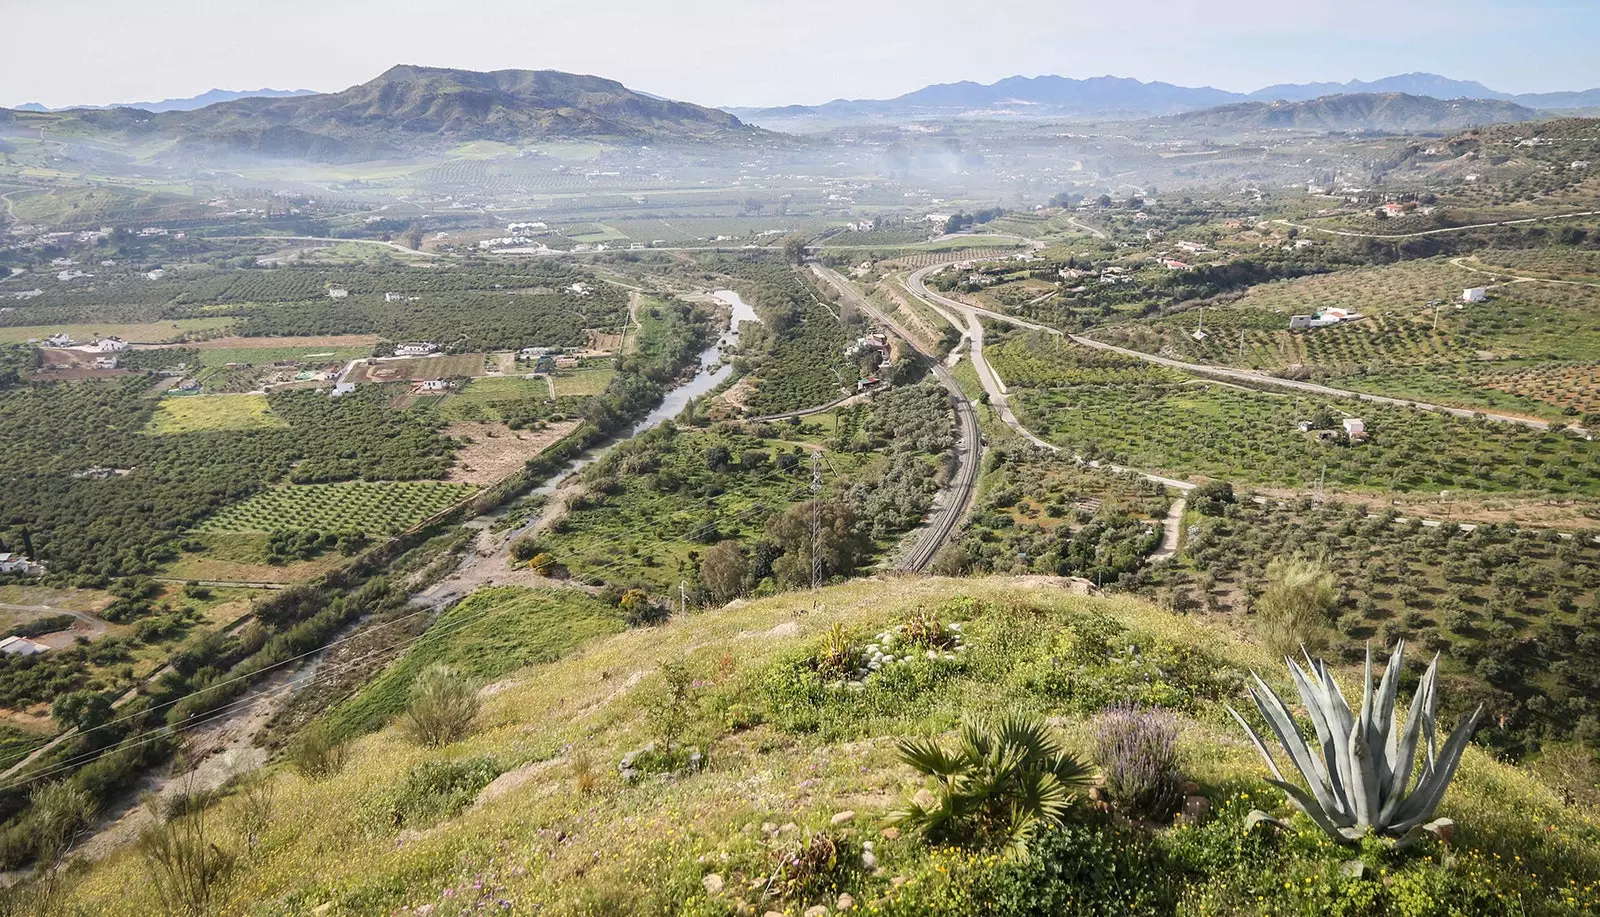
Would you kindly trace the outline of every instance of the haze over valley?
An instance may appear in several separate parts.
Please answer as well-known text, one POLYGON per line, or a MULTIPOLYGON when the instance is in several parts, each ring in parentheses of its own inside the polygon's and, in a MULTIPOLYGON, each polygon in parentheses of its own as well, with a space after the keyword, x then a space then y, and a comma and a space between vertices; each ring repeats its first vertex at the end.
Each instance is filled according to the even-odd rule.
POLYGON ((0 75, 0 504, 0 914, 273 917, 520 915, 1551 915, 1600 912, 1600 122, 1595 13, 1555 3, 1271 8, 1252 3, 962 7, 823 4, 805 14, 695 0, 678 6, 420 5, 144 10, 67 0, 83 41, 53 37, 34 10, 18 11, 0 75))

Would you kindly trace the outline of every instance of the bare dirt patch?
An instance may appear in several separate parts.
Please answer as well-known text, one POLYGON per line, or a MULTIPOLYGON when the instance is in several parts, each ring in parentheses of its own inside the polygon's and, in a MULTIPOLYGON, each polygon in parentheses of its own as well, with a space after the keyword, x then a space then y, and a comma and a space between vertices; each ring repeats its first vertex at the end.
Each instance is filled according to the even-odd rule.
POLYGON ((420 381, 461 377, 477 377, 485 375, 486 354, 476 353, 368 361, 357 363, 345 381, 355 383, 420 381))
POLYGON ((229 349, 304 348, 310 347, 347 348, 370 347, 381 339, 376 335, 356 334, 348 335, 261 337, 243 337, 233 336, 186 343, 158 345, 162 348, 185 348, 202 350, 229 349))
POLYGON ((576 428, 581 421, 571 420, 547 425, 543 430, 511 430, 505 423, 471 422, 465 421, 452 423, 445 428, 447 435, 463 443, 457 453, 457 461, 445 480, 489 486, 522 469, 528 460, 535 457, 576 428))

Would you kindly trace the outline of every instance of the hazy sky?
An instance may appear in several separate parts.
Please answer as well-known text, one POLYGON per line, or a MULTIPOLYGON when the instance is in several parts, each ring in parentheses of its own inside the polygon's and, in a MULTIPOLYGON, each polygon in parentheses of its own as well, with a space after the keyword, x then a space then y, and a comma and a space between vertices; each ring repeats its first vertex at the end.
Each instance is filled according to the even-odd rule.
POLYGON ((157 0, 0 0, 0 18, 7 36, 0 54, 0 104, 99 104, 194 95, 208 89, 304 88, 331 91, 368 80, 396 62, 486 69, 556 69, 604 75, 653 93, 713 105, 816 103, 838 97, 889 97, 931 83, 1053 73, 1076 78, 1109 74, 1244 91, 1279 82, 1366 79, 1419 70, 1479 81, 1508 93, 1600 87, 1600 0, 919 0, 910 3, 873 0, 605 0, 157 0))

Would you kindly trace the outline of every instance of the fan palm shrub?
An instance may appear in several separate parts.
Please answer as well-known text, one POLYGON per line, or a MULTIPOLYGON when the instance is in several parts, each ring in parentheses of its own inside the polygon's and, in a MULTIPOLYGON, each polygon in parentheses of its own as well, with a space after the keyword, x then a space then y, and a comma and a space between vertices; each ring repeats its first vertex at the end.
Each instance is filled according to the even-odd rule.
POLYGON ((934 792, 922 792, 891 819, 919 830, 932 842, 990 847, 1002 846, 1023 855, 1042 828, 1061 824, 1077 795, 1092 782, 1092 768, 1063 750, 1040 719, 1010 715, 994 725, 966 724, 961 730, 955 749, 948 750, 931 738, 901 740, 899 747, 900 760, 936 782, 934 792))
MULTIPOLYGON (((1454 730, 1440 749, 1436 741, 1437 655, 1422 676, 1403 725, 1395 708, 1403 662, 1404 642, 1399 640, 1375 691, 1370 645, 1367 649, 1361 709, 1353 713, 1324 662, 1307 657, 1305 669, 1291 658, 1286 660, 1318 741, 1315 750, 1307 744, 1286 705, 1258 675, 1248 689, 1259 710, 1307 787, 1287 780, 1261 737, 1231 705, 1228 709, 1250 737, 1274 776, 1269 782, 1285 791, 1291 802, 1337 842, 1355 844, 1368 835, 1411 844, 1425 832, 1440 833, 1450 824, 1449 819, 1432 819, 1482 713, 1481 706, 1454 730), (1419 750, 1423 753, 1420 768, 1416 766, 1419 750)), ((1267 819, 1263 813, 1255 813, 1254 820, 1267 819)))

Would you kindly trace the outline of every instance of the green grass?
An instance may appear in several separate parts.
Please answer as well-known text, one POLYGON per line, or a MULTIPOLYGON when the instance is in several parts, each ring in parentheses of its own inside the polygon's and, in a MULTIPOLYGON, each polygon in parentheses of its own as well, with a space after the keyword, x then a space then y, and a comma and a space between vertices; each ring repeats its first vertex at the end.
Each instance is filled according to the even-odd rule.
MULTIPOLYGON (((1470 750, 1440 812, 1458 825, 1447 860, 1430 846, 1408 855, 1362 854, 1373 878, 1351 879, 1340 866, 1359 853, 1330 845, 1265 782, 1266 770, 1222 707, 1249 669, 1284 687, 1281 666, 1222 622, 1167 614, 1134 599, 1082 597, 1014 580, 919 579, 852 584, 696 614, 663 627, 626 631, 584 597, 494 590, 469 599, 435 625, 437 643, 425 638, 335 719, 348 730, 386 722, 400 709, 410 677, 432 661, 449 661, 499 684, 485 699, 477 734, 444 749, 421 748, 392 727, 357 740, 349 767, 321 783, 276 770, 272 816, 256 853, 242 856, 219 883, 215 912, 233 917, 267 905, 291 912, 327 902, 337 914, 455 913, 481 899, 536 903, 547 914, 727 914, 744 904, 794 915, 848 891, 863 913, 902 915, 1134 914, 1161 917, 1398 914, 1575 917, 1600 905, 1600 821, 1588 810, 1563 804, 1558 788, 1479 750, 1470 750), (1080 801, 1066 832, 1050 835, 1034 860, 930 845, 911 832, 883 834, 890 812, 924 784, 899 763, 894 746, 902 736, 939 736, 979 711, 1041 712, 1070 753, 1088 755, 1097 704, 1126 697, 1153 698, 1178 712, 1185 773, 1213 803, 1213 817, 1198 825, 1121 830, 1080 801), (968 623, 969 659, 950 668, 911 667, 860 692, 828 692, 803 675, 835 624, 854 642, 901 622, 918 609, 968 623), (385 817, 409 772, 488 755, 510 775, 495 792, 425 832, 400 835, 385 817), (682 662, 690 676, 684 740, 708 750, 706 771, 626 783, 616 775, 621 756, 658 739, 665 660, 682 662), (841 856, 809 886, 769 882, 784 842, 809 831, 842 845, 841 856), (1256 806, 1289 819, 1288 832, 1255 837, 1245 833, 1245 815, 1256 806), (524 643, 540 644, 534 665, 500 657, 524 643), (867 840, 883 870, 858 867, 867 840), (451 635, 467 609, 490 615, 451 635), (762 823, 797 825, 768 842, 762 823), (713 895, 702 880, 714 872, 725 889, 713 895), (518 645, 498 642, 502 630, 517 635, 518 645)), ((84 912, 125 917, 160 909, 139 856, 127 849, 70 874, 66 900, 84 912)), ((208 820, 220 848, 244 851, 242 834, 220 818, 208 820)))
POLYGON ((189 395, 164 397, 151 418, 147 432, 154 435, 284 428, 289 425, 271 411, 266 396, 257 394, 231 394, 227 395, 189 395))
POLYGON ((477 489, 468 484, 421 481, 415 482, 368 482, 282 486, 262 491, 242 502, 230 505, 204 522, 198 530, 207 533, 268 533, 287 530, 359 531, 374 535, 394 534, 433 516, 467 497, 477 489))
POLYGON ((425 669, 436 664, 447 665, 467 677, 486 684, 506 674, 531 665, 552 662, 588 640, 623 629, 617 610, 577 590, 537 591, 515 587, 491 587, 478 590, 444 614, 423 637, 416 647, 382 672, 359 695, 330 714, 336 731, 350 735, 378 729, 404 708, 412 680, 425 669))
POLYGON ((32 339, 40 341, 58 333, 63 333, 80 342, 88 342, 100 337, 117 337, 133 343, 166 343, 181 340, 188 334, 196 333, 202 336, 212 336, 229 328, 239 320, 231 317, 194 318, 144 323, 73 323, 0 327, 0 343, 21 343, 32 339))
POLYGON ((611 368, 597 368, 556 372, 553 377, 556 392, 558 396, 591 396, 601 394, 617 372, 611 368))

